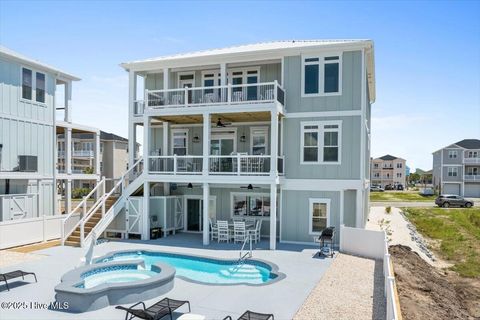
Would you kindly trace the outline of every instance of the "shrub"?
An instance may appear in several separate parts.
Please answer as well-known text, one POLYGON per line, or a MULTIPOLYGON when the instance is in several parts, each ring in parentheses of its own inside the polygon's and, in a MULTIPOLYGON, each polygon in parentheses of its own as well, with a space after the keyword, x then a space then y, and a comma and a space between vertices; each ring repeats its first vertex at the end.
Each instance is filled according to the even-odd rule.
POLYGON ((391 206, 387 206, 385 210, 387 214, 390 214, 391 212, 391 206))
POLYGON ((79 199, 89 194, 91 190, 92 189, 86 188, 76 188, 72 190, 72 198, 77 199, 79 199))

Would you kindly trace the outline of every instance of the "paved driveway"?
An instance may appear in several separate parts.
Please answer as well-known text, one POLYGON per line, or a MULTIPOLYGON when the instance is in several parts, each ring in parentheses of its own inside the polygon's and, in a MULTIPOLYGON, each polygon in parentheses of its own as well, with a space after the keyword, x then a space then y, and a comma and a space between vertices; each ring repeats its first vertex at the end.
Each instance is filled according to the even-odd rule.
MULTIPOLYGON (((256 246, 253 257, 273 262, 279 266, 279 271, 285 273, 287 278, 266 286, 256 287, 242 285, 232 286, 212 286, 192 283, 176 278, 174 287, 166 296, 176 299, 190 300, 193 313, 202 314, 209 319, 223 319, 225 315, 238 316, 247 309, 275 314, 275 319, 291 319, 331 264, 332 259, 320 259, 315 256, 316 248, 309 246, 279 244, 276 251, 266 250, 269 242, 265 241, 256 246)), ((36 272, 38 279, 38 283, 17 282, 8 293, 4 289, 4 285, 0 285, 0 302, 48 303, 54 301, 54 288, 60 281, 62 275, 73 268, 81 265, 80 259, 85 255, 85 249, 68 247, 54 247, 36 252, 47 255, 42 259, 2 268, 0 272, 18 269, 36 272)), ((201 244, 201 235, 194 234, 179 234, 164 239, 149 241, 117 241, 100 244, 95 249, 95 255, 99 256, 115 250, 146 249, 237 259, 239 254, 238 250, 240 245, 226 244, 214 244, 204 248, 201 244)), ((110 307, 99 310, 78 314, 47 310, 40 308, 36 310, 26 309, 14 310, 10 308, 0 310, 0 319, 96 319, 124 319, 125 313, 110 307)), ((158 298, 146 301, 147 306, 162 298, 158 298)))

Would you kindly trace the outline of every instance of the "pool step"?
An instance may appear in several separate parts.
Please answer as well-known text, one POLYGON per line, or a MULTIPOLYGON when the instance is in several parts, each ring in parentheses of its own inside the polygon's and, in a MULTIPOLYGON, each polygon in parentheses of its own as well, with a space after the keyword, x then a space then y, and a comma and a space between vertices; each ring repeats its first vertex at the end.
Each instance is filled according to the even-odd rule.
POLYGON ((261 273, 255 266, 247 265, 239 265, 241 266, 236 267, 238 266, 231 267, 226 270, 221 270, 222 275, 229 277, 235 278, 252 279, 260 279, 263 277, 261 273))

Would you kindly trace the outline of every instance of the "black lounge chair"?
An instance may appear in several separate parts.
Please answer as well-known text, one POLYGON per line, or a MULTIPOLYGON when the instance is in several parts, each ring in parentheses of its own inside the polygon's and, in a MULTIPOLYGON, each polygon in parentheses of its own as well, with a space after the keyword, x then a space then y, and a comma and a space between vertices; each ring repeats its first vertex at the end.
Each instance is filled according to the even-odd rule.
POLYGON ((116 306, 116 309, 123 310, 127 312, 124 320, 129 320, 134 318, 138 318, 148 320, 158 320, 169 314, 171 320, 172 318, 172 313, 177 309, 186 304, 188 305, 189 312, 191 312, 190 304, 189 301, 174 300, 174 299, 165 298, 160 301, 147 308, 146 307, 144 302, 140 302, 133 305, 127 308, 122 306, 116 306), (139 308, 133 308, 139 305, 143 305, 143 309, 139 308))
POLYGON ((33 275, 35 279, 35 282, 37 282, 37 279, 35 273, 31 272, 26 272, 21 270, 18 270, 14 271, 6 273, 0 273, 0 281, 4 281, 9 292, 9 286, 7 281, 12 279, 22 277, 23 281, 25 279, 25 275, 33 275))
MULTIPOLYGON (((267 314, 259 313, 248 310, 245 313, 240 316, 237 320, 274 320, 274 315, 272 314, 267 314)), ((224 320, 232 320, 232 316, 228 316, 223 319, 224 320)))

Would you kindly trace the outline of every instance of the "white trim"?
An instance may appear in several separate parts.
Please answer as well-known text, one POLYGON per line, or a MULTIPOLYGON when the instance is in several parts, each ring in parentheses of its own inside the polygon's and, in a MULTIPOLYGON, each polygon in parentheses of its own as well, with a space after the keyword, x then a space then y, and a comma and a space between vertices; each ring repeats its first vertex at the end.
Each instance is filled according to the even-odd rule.
POLYGON ((343 55, 343 51, 335 51, 331 52, 324 52, 316 54, 301 55, 301 98, 315 97, 334 96, 338 96, 342 95, 342 86, 343 55), (339 63, 338 92, 332 92, 326 93, 324 92, 325 76, 325 64, 332 64, 335 63, 339 63), (305 93, 305 65, 318 65, 319 69, 318 76, 319 76, 318 83, 318 93, 314 93, 308 94, 305 93), (338 60, 326 61, 325 60, 326 57, 330 57, 333 56, 338 56, 338 60), (305 62, 305 59, 310 59, 313 58, 318 58, 318 61, 314 62, 305 62))
POLYGON ((358 110, 352 107, 353 110, 341 111, 331 111, 309 112, 298 112, 288 113, 288 111, 285 115, 286 118, 303 118, 324 117, 340 117, 357 116, 361 116, 362 114, 362 110, 358 110))
MULTIPOLYGON (((44 71, 38 71, 37 69, 23 65, 20 65, 20 84, 18 92, 19 94, 19 101, 21 102, 33 104, 44 107, 48 106, 47 100, 48 96, 48 82, 47 84, 48 78, 48 74, 44 71), (31 99, 23 98, 23 69, 29 70, 32 74, 31 85, 31 99), (36 89, 37 81, 36 77, 37 73, 43 74, 45 78, 44 85, 45 83, 44 94, 44 102, 39 102, 36 98, 37 94, 36 89)), ((54 108, 55 110, 55 105, 54 108)))
POLYGON ((268 155, 270 154, 269 147, 269 134, 268 127, 264 126, 260 126, 256 127, 257 126, 251 126, 250 129, 250 154, 253 155, 253 142, 254 132, 252 132, 256 130, 259 131, 259 132, 263 130, 264 131, 262 135, 258 134, 255 134, 255 136, 263 136, 265 139, 265 151, 264 155, 268 155))
MULTIPOLYGON (((187 200, 189 199, 202 200, 203 202, 203 194, 201 195, 183 195, 183 200, 184 226, 184 232, 195 233, 202 233, 202 230, 198 231, 195 231, 187 230, 188 221, 187 208, 187 200)), ((211 195, 209 197, 209 201, 214 201, 214 211, 216 217, 217 211, 217 196, 211 195)), ((201 222, 202 221, 201 225, 203 228, 203 222, 201 219, 201 215, 199 216, 201 222)), ((203 210, 202 205, 200 205, 201 210, 203 210)))
POLYGON ((177 75, 177 87, 178 89, 182 89, 184 88, 180 86, 181 81, 190 82, 192 83, 192 88, 195 87, 195 72, 191 71, 185 71, 183 72, 178 72, 177 75), (180 77, 184 75, 192 75, 193 77, 193 79, 184 80, 180 80, 180 77))
POLYGON ((300 124, 301 129, 300 136, 300 165, 341 165, 342 155, 342 120, 335 120, 333 121, 302 121, 300 124), (318 126, 315 132, 318 132, 317 143, 318 152, 317 161, 304 161, 303 155, 304 147, 304 132, 312 132, 316 129, 305 129, 305 126, 318 126), (334 162, 323 161, 324 149, 324 132, 338 132, 338 138, 337 140, 338 144, 338 160, 334 162), (339 127, 335 129, 323 128, 328 125, 336 125, 339 127))
POLYGON ((330 227, 330 209, 331 199, 323 198, 309 198, 309 228, 308 230, 310 235, 320 235, 321 232, 314 232, 312 228, 313 228, 313 222, 312 224, 313 214, 313 206, 315 203, 322 204, 326 204, 326 227, 330 227))
MULTIPOLYGON (((234 196, 257 196, 266 197, 270 198, 270 193, 266 193, 251 191, 253 192, 230 192, 230 218, 237 217, 245 217, 259 219, 259 218, 264 219, 270 219, 272 215, 271 206, 270 204, 270 216, 252 216, 246 215, 240 216, 242 215, 235 216, 234 213, 234 204, 233 200, 234 196)), ((275 214, 275 219, 276 217, 276 212, 275 214)))

